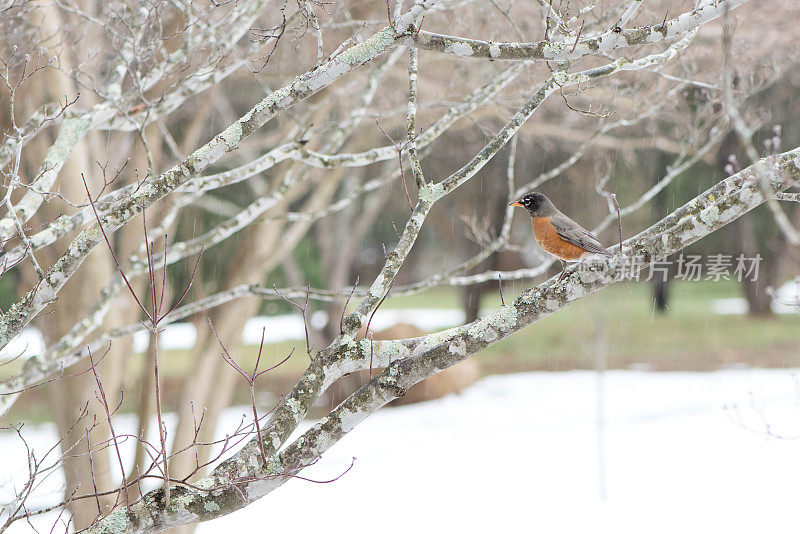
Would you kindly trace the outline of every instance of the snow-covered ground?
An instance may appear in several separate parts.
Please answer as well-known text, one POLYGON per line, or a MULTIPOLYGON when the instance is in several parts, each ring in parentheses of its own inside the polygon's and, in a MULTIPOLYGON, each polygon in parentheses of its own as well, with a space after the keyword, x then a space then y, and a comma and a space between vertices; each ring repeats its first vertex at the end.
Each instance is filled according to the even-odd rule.
MULTIPOLYGON (((325 485, 294 479, 262 500, 234 514, 200 526, 199 533, 275 531, 308 532, 436 532, 481 533, 489 531, 580 533, 797 533, 800 503, 800 375, 797 370, 736 369, 709 373, 609 371, 604 376, 604 447, 598 447, 598 378, 593 372, 529 373, 485 378, 461 394, 422 404, 382 410, 356 428, 303 475, 322 481, 339 475, 356 458, 353 468, 338 481, 325 485)), ((0 434, 0 455, 18 443, 0 434)), ((230 409, 226 418, 232 426, 247 408, 230 409)), ((51 429, 36 429, 40 440, 51 429)))
POLYGON ((657 373, 614 371, 605 374, 605 459, 599 460, 597 422, 597 377, 593 372, 531 373, 486 378, 464 393, 428 403, 381 411, 357 428, 303 475, 322 480, 336 476, 356 457, 354 468, 333 484, 316 484, 294 479, 268 497, 242 511, 202 526, 201 534, 252 528, 256 524, 302 532, 362 532, 369 528, 384 532, 482 532, 498 530, 554 532, 699 532, 798 532, 800 497, 800 397, 796 370, 732 370, 709 373, 657 373), (600 464, 604 464, 606 502, 601 501, 600 464))
MULTIPOLYGON (((800 310, 800 282, 793 280, 785 283, 776 290, 771 301, 770 306, 773 313, 778 314, 797 314, 800 310)), ((742 315, 748 313, 749 305, 745 298, 738 297, 734 298, 725 298, 712 300, 711 309, 712 313, 719 315, 742 315)))

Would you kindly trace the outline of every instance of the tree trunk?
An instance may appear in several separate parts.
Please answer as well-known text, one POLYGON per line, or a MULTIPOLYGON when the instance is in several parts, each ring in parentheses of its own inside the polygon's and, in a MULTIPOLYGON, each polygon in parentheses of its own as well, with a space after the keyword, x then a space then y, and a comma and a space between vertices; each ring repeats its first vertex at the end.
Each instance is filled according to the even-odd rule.
MULTIPOLYGON (((754 258, 759 254, 763 257, 758 278, 754 280, 749 276, 742 276, 739 281, 741 289, 748 303, 748 314, 755 316, 768 316, 773 314, 770 305, 771 299, 766 292, 766 288, 772 285, 776 271, 776 264, 778 257, 770 251, 769 247, 759 247, 753 218, 756 214, 748 213, 738 219, 732 225, 736 238, 736 254, 749 258, 754 258)), ((730 132, 722 141, 717 154, 718 170, 723 173, 731 155, 736 155, 739 161, 746 162, 746 156, 742 150, 735 132, 730 132)))
MULTIPOLYGON (((670 273, 664 274, 656 272, 653 276, 651 282, 651 286, 652 300, 656 311, 660 313, 666 313, 668 309, 669 292, 671 277, 670 273)), ((660 219, 668 213, 668 209, 666 201, 667 197, 666 192, 663 191, 654 197, 651 203, 652 222, 654 222, 660 219)), ((666 154, 661 151, 657 151, 654 159, 652 184, 657 183, 665 175, 668 165, 668 159, 666 154)), ((666 258, 668 265, 672 264, 671 258, 666 258)))

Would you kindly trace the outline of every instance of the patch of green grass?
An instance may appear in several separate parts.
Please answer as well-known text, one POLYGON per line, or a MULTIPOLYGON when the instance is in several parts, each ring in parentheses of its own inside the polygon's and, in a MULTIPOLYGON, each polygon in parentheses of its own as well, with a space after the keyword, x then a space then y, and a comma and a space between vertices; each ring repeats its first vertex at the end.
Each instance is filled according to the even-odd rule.
MULTIPOLYGON (((655 311, 651 300, 649 283, 640 282, 616 284, 581 300, 487 349, 478 357, 491 370, 587 368, 592 366, 598 351, 606 351, 609 367, 624 367, 637 364, 649 364, 656 368, 712 368, 738 362, 759 365, 800 366, 800 317, 794 315, 754 318, 744 315, 714 315, 711 310, 713 300, 740 296, 738 285, 733 282, 675 282, 670 287, 669 311, 663 314, 655 311)), ((459 308, 460 294, 457 288, 439 287, 417 295, 387 298, 381 309, 422 308, 459 308)), ((280 367, 280 372, 298 373, 304 369, 308 362, 303 339, 264 345, 262 366, 274 365, 295 349, 294 355, 280 367)), ((173 378, 181 377, 192 364, 193 354, 188 350, 162 351, 160 362, 162 376, 173 378)), ((252 369, 259 348, 255 346, 247 346, 233 356, 245 370, 252 369)), ((526 283, 503 283, 505 302, 511 302, 525 288, 526 283)), ((483 297, 483 309, 490 310, 500 304, 499 292, 488 292, 483 297)), ((145 359, 143 355, 132 356, 130 372, 137 373, 145 359)), ((0 371, 8 374, 14 366, 7 366, 0 371)))
MULTIPOLYGON (((598 357, 604 355, 608 368, 629 368, 709 370, 732 365, 776 367, 800 367, 800 315, 786 315, 755 319, 746 315, 714 315, 711 308, 714 299, 740 296, 737 284, 729 282, 713 283, 676 283, 671 286, 668 312, 663 314, 654 310, 648 284, 641 282, 617 284, 583 299, 504 340, 493 345, 477 356, 485 374, 534 370, 564 370, 578 368, 593 368, 598 357)), ((279 362, 294 349, 294 354, 286 363, 259 380, 260 391, 285 391, 308 364, 304 339, 264 345, 261 363, 262 369, 279 362)), ((177 401, 178 383, 191 367, 195 357, 190 350, 167 350, 160 354, 160 370, 168 405, 177 401)), ((386 308, 459 308, 461 294, 454 288, 437 288, 415 296, 390 298, 382 305, 386 308)), ((42 410, 43 389, 37 389, 14 406, 15 411, 44 419, 48 416, 42 410)), ((258 346, 247 346, 232 355, 246 371, 252 370, 258 351, 258 346)), ((522 283, 503 283, 504 301, 510 303, 527 286, 522 283)), ((132 355, 127 376, 140 377, 145 355, 132 355)), ((488 312, 500 304, 499 292, 484 294, 482 305, 488 312)), ((14 366, 1 366, 0 373, 8 375, 14 366)))
MULTIPOLYGON (((647 282, 617 284, 583 299, 504 340, 490 347, 478 356, 487 373, 542 369, 561 370, 576 368, 592 368, 598 355, 606 354, 607 366, 613 368, 691 369, 704 370, 739 364, 759 366, 800 366, 800 317, 793 315, 755 318, 744 315, 714 315, 711 308, 714 299, 740 296, 737 284, 732 282, 675 282, 670 289, 669 310, 665 313, 655 311, 647 282)), ((414 296, 389 298, 381 307, 387 309, 416 308, 459 308, 460 296, 457 289, 441 287, 414 296)), ((284 358, 294 348, 295 354, 275 372, 282 374, 298 374, 308 363, 303 339, 264 345, 262 366, 270 366, 284 358)), ((161 355, 162 374, 168 378, 181 377, 191 364, 192 354, 186 350, 171 350, 161 355)), ((245 370, 252 369, 259 349, 249 345, 233 356, 245 370)), ((504 300, 510 303, 526 286, 521 283, 504 283, 504 300)), ((484 294, 482 303, 487 311, 501 303, 498 292, 484 294)))
MULTIPOLYGON (((711 308, 714 299, 740 296, 738 285, 733 282, 675 282, 670 289, 669 310, 665 313, 656 312, 651 299, 649 283, 619 283, 583 299, 490 347, 478 356, 487 373, 542 369, 555 370, 593 367, 599 355, 606 354, 606 366, 613 368, 691 369, 705 370, 740 364, 759 366, 800 366, 800 317, 794 315, 754 318, 744 315, 714 315, 711 308)), ((387 309, 414 308, 459 308, 460 296, 457 289, 441 287, 414 296, 389 298, 381 307, 387 309)), ((262 365, 273 365, 295 348, 295 355, 275 372, 293 374, 301 372, 308 363, 303 340, 265 345, 262 365)), ((168 351, 162 358, 165 376, 179 378, 191 363, 190 351, 168 351)), ((258 347, 245 347, 235 358, 246 369, 253 369, 258 347)), ((511 302, 527 285, 508 283, 503 285, 505 302, 511 302)), ((482 303, 487 311, 500 304, 499 292, 490 292, 484 295, 482 303)))
POLYGON ((494 371, 536 369, 592 368, 597 358, 605 354, 607 366, 615 368, 644 367, 656 369, 714 369, 730 365, 745 364, 759 366, 800 366, 800 318, 794 314, 757 319, 744 315, 714 315, 711 308, 714 299, 740 296, 736 284, 728 282, 714 283, 684 283, 674 283, 670 293, 669 310, 665 313, 656 312, 651 300, 649 285, 642 283, 627 283, 615 285, 584 299, 491 347, 478 357, 488 369, 494 371))
POLYGON ((391 295, 386 300, 381 306, 381 309, 424 308, 459 308, 461 305, 461 298, 459 289, 450 287, 436 287, 424 292, 414 295, 396 297, 391 295))

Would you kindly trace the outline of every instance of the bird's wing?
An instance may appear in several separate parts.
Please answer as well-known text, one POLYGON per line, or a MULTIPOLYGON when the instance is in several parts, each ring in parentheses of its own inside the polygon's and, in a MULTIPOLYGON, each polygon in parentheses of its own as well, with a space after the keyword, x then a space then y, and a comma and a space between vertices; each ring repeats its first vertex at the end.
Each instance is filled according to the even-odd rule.
POLYGON ((565 215, 561 213, 559 213, 550 217, 550 221, 554 226, 559 236, 570 243, 580 247, 592 253, 607 255, 611 255, 599 241, 596 237, 565 215))

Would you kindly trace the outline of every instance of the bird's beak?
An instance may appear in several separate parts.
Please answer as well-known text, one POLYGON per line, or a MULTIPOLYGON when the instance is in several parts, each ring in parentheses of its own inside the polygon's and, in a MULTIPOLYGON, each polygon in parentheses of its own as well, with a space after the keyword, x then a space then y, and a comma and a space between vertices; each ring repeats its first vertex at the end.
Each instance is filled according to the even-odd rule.
POLYGON ((521 202, 517 201, 507 204, 510 206, 520 207, 524 207, 524 206, 521 202))

